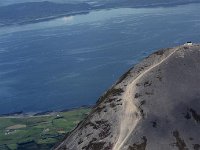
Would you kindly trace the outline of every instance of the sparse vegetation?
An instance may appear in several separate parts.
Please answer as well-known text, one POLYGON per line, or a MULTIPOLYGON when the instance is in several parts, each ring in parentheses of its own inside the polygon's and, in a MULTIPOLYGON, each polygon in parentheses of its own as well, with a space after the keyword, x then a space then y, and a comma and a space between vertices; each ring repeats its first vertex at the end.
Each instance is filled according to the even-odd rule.
POLYGON ((199 123, 200 121, 200 116, 195 110, 191 108, 190 111, 192 115, 195 120, 195 121, 199 123))
POLYGON ((147 81, 144 83, 144 87, 151 86, 152 82, 153 81, 147 81))
POLYGON ((128 77, 131 72, 131 69, 132 71, 134 67, 131 68, 124 74, 120 77, 116 84, 120 84, 124 79, 128 77))
POLYGON ((180 150, 188 150, 187 146, 186 146, 185 142, 180 136, 179 132, 177 131, 173 131, 173 136, 175 137, 176 141, 177 142, 173 144, 180 150))
POLYGON ((147 143, 147 139, 144 135, 142 138, 142 142, 140 143, 134 143, 133 146, 129 146, 128 150, 145 150, 146 148, 147 143))
MULTIPOLYGON (((120 88, 116 89, 117 88, 112 88, 108 90, 105 94, 101 96, 97 102, 97 106, 99 104, 107 98, 110 98, 112 96, 117 96, 122 95, 120 94, 124 92, 124 90, 120 88)), ((112 100, 116 100, 114 99, 112 98, 112 100)), ((107 100, 110 101, 110 99, 107 100)))
POLYGON ((135 94, 135 98, 140 98, 138 97, 143 96, 141 94, 137 93, 135 94))
POLYGON ((153 54, 159 55, 163 55, 165 51, 165 49, 161 49, 161 50, 154 52, 153 54))

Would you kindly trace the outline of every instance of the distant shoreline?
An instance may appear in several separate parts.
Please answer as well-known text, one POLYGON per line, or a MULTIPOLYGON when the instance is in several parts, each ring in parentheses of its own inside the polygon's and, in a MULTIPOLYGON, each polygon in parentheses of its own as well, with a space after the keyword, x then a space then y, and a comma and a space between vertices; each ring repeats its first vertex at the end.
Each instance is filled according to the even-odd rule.
POLYGON ((50 116, 60 112, 67 112, 75 110, 84 109, 88 109, 93 107, 93 105, 82 105, 84 106, 77 107, 66 109, 56 111, 52 110, 33 112, 28 112, 18 111, 9 113, 1 114, 0 113, 0 118, 16 118, 31 117, 37 117, 46 116, 50 116))
MULTIPOLYGON (((20 20, 16 20, 16 17, 14 20, 10 19, 11 21, 12 22, 7 22, 8 19, 4 20, 4 18, 0 18, 3 21, 1 22, 0 23, 0 27, 4 27, 16 25, 24 25, 34 23, 43 22, 64 17, 72 16, 81 15, 87 14, 93 11, 106 10, 110 9, 127 8, 148 8, 167 7, 173 7, 183 5, 193 4, 200 3, 198 0, 194 0, 190 1, 181 1, 183 2, 177 1, 173 2, 159 3, 149 3, 145 4, 139 3, 123 3, 125 4, 118 3, 104 4, 97 6, 88 5, 88 7, 84 9, 72 11, 59 13, 54 16, 50 15, 45 16, 41 16, 41 18, 33 18, 30 16, 25 16, 25 20, 21 21, 21 18, 20 20), (33 19, 27 20, 26 19, 27 17, 33 19)), ((13 5, 5 5, 7 6, 0 6, 1 7, 9 7, 13 5)), ((24 3, 19 3, 18 5, 22 4, 26 4, 24 3)), ((38 3, 40 3, 39 1, 38 3)), ((12 4, 14 5, 16 4, 12 4)))

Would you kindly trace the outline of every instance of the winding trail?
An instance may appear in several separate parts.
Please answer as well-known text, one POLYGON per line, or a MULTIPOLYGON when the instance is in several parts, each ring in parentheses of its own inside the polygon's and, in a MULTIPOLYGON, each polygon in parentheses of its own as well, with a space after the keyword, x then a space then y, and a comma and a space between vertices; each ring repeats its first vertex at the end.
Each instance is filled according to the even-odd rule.
POLYGON ((128 139, 135 128, 137 124, 141 118, 140 115, 136 115, 140 113, 137 107, 134 103, 134 98, 133 96, 136 89, 136 83, 147 73, 155 68, 161 64, 165 61, 177 51, 180 47, 176 48, 174 48, 174 51, 173 51, 167 56, 162 60, 156 64, 153 65, 142 73, 137 77, 126 87, 126 91, 124 93, 122 97, 123 101, 123 108, 121 116, 121 120, 119 137, 116 143, 113 148, 113 150, 121 150, 127 140, 128 139))

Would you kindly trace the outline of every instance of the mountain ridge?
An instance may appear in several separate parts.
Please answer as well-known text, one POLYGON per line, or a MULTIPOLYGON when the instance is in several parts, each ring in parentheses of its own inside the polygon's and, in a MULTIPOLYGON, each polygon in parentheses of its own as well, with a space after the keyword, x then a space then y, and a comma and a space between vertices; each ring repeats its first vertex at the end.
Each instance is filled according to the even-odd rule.
POLYGON ((156 150, 163 149, 165 150, 170 149, 176 149, 181 150, 192 149, 196 150, 199 145, 199 116, 198 107, 200 94, 199 93, 199 82, 200 62, 198 58, 200 55, 200 47, 197 43, 191 46, 185 45, 167 49, 163 49, 154 53, 136 65, 117 81, 99 100, 93 110, 87 118, 77 126, 55 150, 63 150, 67 149, 74 150, 82 149, 89 150, 107 150, 111 149, 116 150, 139 150, 152 149, 156 150))

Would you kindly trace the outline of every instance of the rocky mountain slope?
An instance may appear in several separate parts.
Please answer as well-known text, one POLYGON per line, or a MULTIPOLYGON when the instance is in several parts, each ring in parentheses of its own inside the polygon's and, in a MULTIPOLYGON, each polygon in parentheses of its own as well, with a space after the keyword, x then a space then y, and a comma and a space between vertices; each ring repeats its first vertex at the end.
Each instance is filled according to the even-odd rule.
POLYGON ((140 63, 135 66, 122 76, 117 83, 104 94, 98 101, 93 110, 88 117, 77 126, 55 150, 199 150, 200 148, 200 45, 196 45, 189 46, 181 46, 173 48, 165 49, 158 51, 146 58, 140 63))

